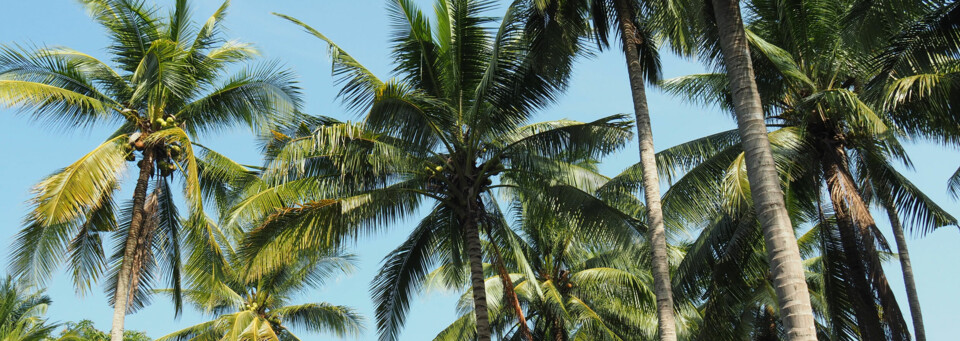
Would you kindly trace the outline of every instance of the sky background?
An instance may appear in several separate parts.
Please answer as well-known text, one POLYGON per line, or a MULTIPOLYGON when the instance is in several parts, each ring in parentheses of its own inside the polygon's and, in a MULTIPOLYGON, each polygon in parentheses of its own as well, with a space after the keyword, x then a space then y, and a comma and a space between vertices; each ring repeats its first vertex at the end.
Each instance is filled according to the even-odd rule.
MULTIPOLYGON (((308 113, 355 121, 356 114, 345 110, 337 101, 325 44, 269 13, 276 12, 292 15, 321 31, 382 78, 388 78, 392 69, 388 41, 390 26, 385 9, 385 0, 362 0, 280 1, 234 0, 226 17, 227 38, 255 44, 262 52, 264 60, 280 60, 299 75, 308 113)), ((10 108, 0 108, 0 266, 6 267, 14 238, 28 209, 31 187, 47 175, 71 163, 103 141, 113 128, 99 127, 75 131, 51 130, 10 108)), ((108 61, 106 35, 75 0, 0 0, 0 44, 67 46, 108 61)), ((956 290, 960 269, 960 233, 953 227, 943 228, 922 238, 910 237, 909 244, 929 340, 946 340, 960 334, 960 295, 956 290)), ((585 121, 616 113, 632 113, 632 105, 623 57, 616 49, 579 62, 568 93, 533 119, 539 121, 566 118, 585 121)), ((414 225, 412 219, 374 236, 361 238, 351 252, 358 254, 358 271, 305 294, 299 302, 325 302, 353 306, 367 318, 366 331, 358 340, 376 340, 373 306, 368 294, 369 283, 375 277, 381 259, 404 239, 414 225)), ((712 133, 735 128, 734 120, 717 109, 687 105, 648 87, 655 142, 658 150, 712 133)), ((946 178, 960 165, 960 151, 922 143, 907 144, 916 169, 904 171, 923 190, 955 216, 960 215, 957 203, 945 193, 946 178)), ((67 274, 57 274, 49 284, 48 293, 54 301, 49 311, 50 320, 63 322, 90 319, 102 330, 109 330, 112 310, 99 287, 80 297, 67 274)), ((421 296, 412 304, 401 340, 429 340, 456 318, 454 293, 433 292, 421 296)), ((205 320, 206 316, 187 308, 179 319, 174 319, 173 309, 166 299, 158 296, 152 305, 126 318, 128 329, 145 331, 154 338, 205 320)), ((240 128, 203 137, 198 141, 244 164, 261 163, 252 134, 240 128)), ((615 174, 638 160, 635 142, 604 161, 602 168, 607 174, 615 174)), ((695 61, 677 59, 665 52, 663 58, 665 78, 704 72, 695 61)), ((897 261, 886 265, 887 275, 907 319, 909 312, 897 261)), ((217 0, 193 0, 194 18, 204 21, 221 4, 217 0)), ((124 193, 131 193, 135 177, 127 173, 124 193)), ((881 230, 889 234, 885 213, 877 215, 881 230)), ((305 339, 331 339, 331 335, 300 334, 305 339)), ((504 3, 489 14, 499 16, 505 9, 504 3)), ((428 10, 432 0, 418 0, 428 10)), ((171 1, 159 1, 164 7, 171 1)))

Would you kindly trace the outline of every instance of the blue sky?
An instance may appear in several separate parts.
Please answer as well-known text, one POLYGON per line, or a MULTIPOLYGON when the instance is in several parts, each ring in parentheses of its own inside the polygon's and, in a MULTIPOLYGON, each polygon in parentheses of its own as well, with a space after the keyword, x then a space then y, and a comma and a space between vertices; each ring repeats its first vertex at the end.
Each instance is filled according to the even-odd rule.
MULTIPOLYGON (((299 74, 308 112, 347 120, 356 118, 355 113, 346 112, 336 99, 325 45, 269 13, 276 12, 292 15, 320 30, 381 77, 388 77, 390 69, 388 38, 390 31, 384 0, 320 1, 280 1, 234 0, 227 18, 228 38, 256 44, 266 60, 280 60, 299 74)), ((51 131, 10 109, 0 109, 0 264, 8 264, 9 247, 28 208, 25 202, 33 185, 46 175, 72 162, 100 143, 111 130, 107 126, 77 131, 51 131)), ((0 13, 0 43, 67 46, 107 60, 105 35, 76 1, 61 0, 7 1, 0 13)), ((954 228, 944 228, 921 239, 909 239, 928 336, 932 340, 941 340, 960 333, 957 282, 960 277, 960 233, 954 228)), ((586 120, 617 113, 630 113, 632 109, 623 58, 616 50, 579 63, 568 93, 534 119, 545 120, 565 118, 586 120)), ((303 302, 323 301, 353 306, 367 317, 367 329, 359 340, 376 340, 373 309, 367 290, 383 256, 403 239, 412 227, 412 220, 397 225, 380 234, 359 239, 353 251, 359 255, 358 271, 303 296, 303 302)), ((652 89, 649 94, 657 150, 702 136, 736 127, 728 115, 713 108, 704 108, 683 104, 652 89)), ((907 145, 916 167, 907 173, 912 180, 954 215, 960 215, 957 203, 945 194, 946 179, 960 163, 960 151, 920 143, 907 145)), ((61 274, 52 279, 48 291, 54 302, 49 312, 52 321, 93 320, 100 329, 108 330, 112 311, 98 287, 82 297, 76 294, 67 275, 61 274)), ((437 292, 421 296, 412 306, 402 340, 430 339, 456 317, 454 294, 437 292)), ((144 331, 154 338, 203 320, 204 316, 188 309, 179 319, 174 319, 172 306, 159 296, 151 306, 127 317, 127 328, 144 331)), ((242 128, 203 138, 200 142, 246 164, 260 163, 252 136, 242 128)), ((637 161, 637 147, 633 144, 604 161, 603 168, 610 175, 637 161)), ((666 78, 704 71, 697 63, 665 55, 663 62, 666 78)), ((885 268, 904 311, 908 313, 898 262, 891 263, 885 268)), ((221 4, 215 0, 194 0, 194 15, 203 21, 221 4)), ((889 230, 884 214, 876 216, 883 231, 889 230)), ((128 174, 126 193, 131 191, 133 177, 128 174)), ((503 5, 490 14, 499 15, 504 9, 503 5)), ((431 1, 419 0, 426 6, 431 1)))

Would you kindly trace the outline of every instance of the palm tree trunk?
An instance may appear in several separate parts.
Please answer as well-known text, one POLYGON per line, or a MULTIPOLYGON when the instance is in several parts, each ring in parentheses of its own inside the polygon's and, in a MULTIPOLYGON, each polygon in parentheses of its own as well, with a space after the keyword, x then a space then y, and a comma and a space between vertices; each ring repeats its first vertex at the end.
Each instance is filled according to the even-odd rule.
MULTIPOLYGON (((864 340, 881 340, 885 338, 879 319, 879 315, 873 294, 872 288, 867 280, 867 271, 864 266, 857 235, 854 231, 854 223, 847 208, 839 200, 831 200, 834 209, 844 257, 849 272, 845 277, 845 281, 849 281, 847 294, 850 298, 858 328, 859 336, 864 340)), ((835 191, 831 183, 836 182, 837 172, 831 168, 825 169, 825 176, 831 192, 835 191)))
MULTIPOLYGON (((515 288, 511 278, 507 271, 501 254, 495 242, 490 244, 494 252, 494 262, 504 288, 504 296, 513 308, 518 321, 518 327, 524 339, 530 341, 534 341, 532 335, 526 322, 525 316, 514 288, 515 288)), ((488 228, 487 232, 488 238, 493 241, 493 237, 488 228)))
POLYGON ((474 310, 476 319, 477 337, 477 341, 490 341, 491 337, 485 287, 485 281, 483 269, 483 261, 481 245, 479 237, 479 231, 476 220, 468 213, 464 223, 464 227, 466 248, 470 264, 471 280, 474 304, 474 310))
POLYGON ((153 171, 153 155, 149 148, 144 150, 142 161, 133 199, 133 211, 129 230, 125 241, 124 254, 121 264, 114 299, 114 312, 111 333, 111 341, 123 341, 124 322, 129 304, 131 293, 130 283, 133 276, 137 241, 140 239, 141 228, 144 220, 144 212, 149 180, 153 171))
POLYGON ((712 0, 719 36, 719 40, 729 80, 729 91, 732 95, 744 152, 752 197, 757 215, 762 226, 771 273, 777 296, 787 340, 816 340, 816 331, 810 299, 796 237, 786 209, 783 196, 768 137, 760 100, 740 11, 739 0, 712 0))
POLYGON ((861 331, 866 330, 869 334, 862 335, 866 340, 878 339, 905 340, 909 339, 906 323, 883 271, 877 248, 876 240, 882 237, 876 229, 876 224, 866 204, 848 167, 847 154, 841 142, 826 138, 827 144, 821 147, 823 153, 824 173, 832 201, 838 216, 841 240, 851 266, 855 283, 865 278, 869 280, 869 284, 858 284, 858 294, 865 295, 863 303, 869 305, 863 316, 856 316, 861 325, 861 331), (881 319, 885 324, 884 328, 879 326, 881 319), (877 305, 882 308, 882 314, 877 309, 877 305), (889 330, 889 335, 885 335, 885 330, 889 330))
POLYGON ((561 321, 559 318, 552 319, 553 333, 553 341, 566 341, 567 337, 561 321))
POLYGON ((652 251, 652 269, 655 293, 657 299, 658 327, 660 340, 673 341, 677 340, 669 266, 667 258, 667 248, 658 177, 649 112, 646 100, 644 80, 638 47, 643 42, 639 36, 638 28, 634 24, 634 11, 626 1, 621 0, 617 2, 617 12, 628 72, 634 106, 642 172, 642 177, 647 212, 648 236, 652 251))
POLYGON ((888 198, 884 203, 895 237, 899 259, 901 264, 903 276, 914 327, 915 341, 925 341, 925 330, 923 324, 921 309, 917 292, 908 249, 905 238, 903 228, 900 221, 896 207, 888 198))

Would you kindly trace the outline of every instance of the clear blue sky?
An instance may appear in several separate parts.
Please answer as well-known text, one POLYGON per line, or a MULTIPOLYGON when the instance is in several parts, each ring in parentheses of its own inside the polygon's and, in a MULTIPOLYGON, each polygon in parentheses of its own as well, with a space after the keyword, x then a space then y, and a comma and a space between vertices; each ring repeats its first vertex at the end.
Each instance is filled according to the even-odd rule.
MULTIPOLYGON (((228 38, 257 44, 266 59, 279 59, 299 74, 309 112, 344 119, 356 119, 336 102, 325 45, 293 26, 269 14, 273 11, 292 15, 319 29, 383 78, 390 74, 388 38, 389 29, 384 0, 265 1, 235 0, 227 17, 228 38)), ((21 227, 32 185, 46 175, 73 162, 102 141, 111 129, 102 127, 78 132, 50 131, 11 110, 0 108, 0 245, 0 264, 7 265, 12 238, 21 227)), ((68 46, 106 59, 107 38, 76 1, 62 0, 4 1, 0 15, 0 43, 68 46)), ((960 333, 960 310, 956 309, 960 297, 955 288, 960 276, 960 233, 954 228, 944 228, 921 239, 911 238, 910 244, 929 340, 946 340, 960 333)), ((631 112, 632 106, 622 57, 615 50, 579 63, 568 94, 536 118, 542 120, 565 118, 587 120, 611 114, 631 112)), ((359 270, 303 297, 303 302, 323 301, 354 306, 368 318, 367 331, 359 340, 375 340, 374 314, 367 290, 383 256, 404 238, 413 225, 409 222, 392 227, 388 232, 360 240, 353 251, 359 255, 359 270)), ((735 128, 733 121, 716 109, 690 106, 650 90, 650 102, 656 146, 660 149, 714 132, 735 128)), ((960 215, 958 205, 945 194, 945 181, 960 162, 958 150, 923 144, 907 146, 917 169, 907 173, 912 180, 954 215, 960 215)), ((54 302, 48 314, 56 321, 93 320, 100 329, 108 330, 112 311, 99 289, 82 297, 76 294, 67 275, 56 275, 48 288, 54 302)), ((402 340, 428 340, 455 318, 455 295, 432 293, 420 297, 412 306, 402 340)), ((159 296, 152 305, 127 318, 127 328, 146 331, 152 338, 203 321, 204 316, 188 309, 180 319, 174 320, 172 306, 159 296)), ((258 164, 260 160, 249 132, 239 129, 199 141, 243 163, 258 164)), ((612 174, 637 161, 637 148, 633 145, 605 161, 603 169, 612 174)), ((696 63, 664 56, 665 76, 672 77, 704 71, 696 63)), ((893 262, 886 267, 889 280, 896 291, 905 315, 908 311, 898 263, 893 262)), ((193 0, 196 17, 203 21, 221 4, 214 0, 193 0)), ((883 215, 876 216, 884 232, 889 229, 883 215)), ((499 15, 504 9, 503 5, 490 14, 499 15)), ((302 333, 308 340, 320 337, 302 333)), ((417 1, 428 6, 428 0, 417 1)))

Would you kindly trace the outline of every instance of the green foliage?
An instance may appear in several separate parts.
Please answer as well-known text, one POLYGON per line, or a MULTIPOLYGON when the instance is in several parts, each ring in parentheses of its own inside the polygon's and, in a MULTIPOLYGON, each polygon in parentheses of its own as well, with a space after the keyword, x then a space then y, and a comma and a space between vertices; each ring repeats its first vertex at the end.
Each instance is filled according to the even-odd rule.
POLYGON ((7 275, 0 284, 0 340, 11 341, 43 341, 58 325, 49 323, 43 316, 51 302, 50 298, 41 291, 33 292, 22 281, 18 281, 7 275))
MULTIPOLYGON (((339 337, 358 335, 362 329, 363 318, 351 308, 324 303, 291 304, 294 297, 302 295, 303 291, 320 286, 337 274, 352 271, 353 257, 336 251, 325 251, 313 250, 308 252, 297 252, 295 261, 273 271, 256 276, 249 276, 246 270, 248 265, 231 252, 226 252, 230 263, 221 276, 209 274, 200 278, 183 293, 187 301, 201 311, 214 315, 215 319, 174 332, 157 340, 165 340, 270 340, 277 341, 300 340, 289 328, 296 328, 318 333, 329 333, 339 337)), ((174 290, 167 289, 160 292, 168 294, 175 294, 174 290)))
MULTIPOLYGON (((256 131, 291 116, 300 107, 299 90, 290 72, 273 63, 244 67, 259 53, 249 44, 226 40, 221 26, 230 1, 226 1, 204 24, 193 23, 189 1, 177 1, 168 16, 152 4, 137 0, 83 0, 83 4, 94 20, 105 28, 110 39, 111 61, 102 61, 81 52, 63 47, 0 45, 0 105, 14 107, 49 126, 62 129, 84 129, 90 126, 113 126, 117 129, 105 142, 80 159, 46 178, 35 186, 29 214, 15 244, 12 260, 13 271, 41 284, 66 261, 77 288, 84 293, 106 273, 114 284, 121 264, 133 264, 132 276, 133 310, 147 303, 147 291, 159 280, 169 280, 169 286, 179 288, 182 279, 193 280, 195 273, 180 273, 183 259, 207 267, 201 271, 216 271, 209 255, 218 253, 221 241, 209 237, 221 233, 210 223, 204 210, 203 194, 222 180, 211 176, 211 160, 197 160, 218 153, 195 153, 193 141, 201 135, 239 125, 247 125, 256 131), (136 161, 145 174, 139 182, 148 197, 143 206, 117 205, 115 198, 128 161, 136 161), (182 178, 188 210, 183 218, 176 209, 169 179, 182 178), (142 240, 133 259, 124 259, 124 240, 142 240), (117 240, 121 248, 110 257, 104 250, 104 236, 117 240), (146 220, 133 222, 133 212, 145 212, 146 220)), ((112 298, 114 289, 107 288, 112 298)))
MULTIPOLYGON (((906 338, 909 332, 881 268, 887 246, 866 206, 889 199, 905 221, 911 221, 915 232, 926 233, 944 225, 957 225, 956 220, 894 169, 896 164, 911 165, 899 142, 903 137, 949 138, 942 126, 958 122, 953 114, 936 108, 943 99, 923 98, 909 94, 911 85, 899 84, 911 79, 920 69, 899 68, 895 74, 889 71, 890 53, 898 50, 901 39, 868 35, 884 32, 891 34, 919 25, 940 10, 933 4, 907 8, 859 7, 864 1, 775 1, 757 0, 747 2, 753 17, 746 23, 756 75, 768 125, 777 128, 769 134, 793 226, 813 226, 800 240, 808 272, 808 280, 821 339, 906 338), (850 34, 861 21, 845 19, 854 15, 869 21, 871 29, 850 34), (898 98, 910 97, 914 108, 897 107, 898 98), (919 126, 915 115, 932 118, 919 126)), ((767 282, 761 234, 753 216, 740 142, 716 135, 671 148, 657 158, 669 178, 684 173, 665 194, 664 209, 669 219, 703 227, 676 275, 684 297, 704 298, 704 324, 716 325, 737 320, 706 332, 710 338, 737 339, 780 334, 779 327, 764 331, 769 321, 776 321, 776 309, 767 309, 774 301, 767 282)), ((733 108, 723 73, 688 76, 660 83, 667 90, 695 102, 716 103, 725 108, 733 108)))
MULTIPOLYGON (((486 287, 494 329, 505 340, 523 339, 517 327, 517 315, 511 303, 497 264, 501 260, 513 286, 534 340, 641 340, 654 339, 657 333, 657 316, 649 256, 650 251, 641 234, 632 234, 628 243, 621 242, 622 236, 600 236, 588 234, 572 220, 537 201, 521 198, 510 205, 517 225, 495 230, 497 234, 488 238, 485 249, 505 247, 518 253, 504 253, 501 259, 491 256, 490 264, 485 264, 486 287)), ((475 332, 470 290, 466 290, 458 306, 461 317, 438 334, 435 340, 471 340, 475 332)), ((464 284, 449 280, 449 274, 464 270, 452 263, 445 263, 428 275, 426 286, 433 289, 464 290, 464 284)), ((612 180, 599 187, 597 193, 611 205, 642 215, 643 210, 633 210, 640 200, 629 194, 610 196, 619 184, 612 180)), ((699 317, 696 307, 688 302, 678 302, 679 335, 686 336, 696 330, 699 317)), ((669 253, 671 266, 676 266, 683 255, 682 250, 671 248, 669 253)), ((507 225, 507 216, 488 217, 492 224, 507 225)))
MULTIPOLYGON (((58 337, 50 338, 46 341, 107 341, 111 339, 108 333, 96 329, 92 321, 88 320, 82 320, 78 322, 67 322, 58 337)), ((126 330, 124 333, 123 341, 153 341, 144 332, 138 331, 132 331, 126 330)))
MULTIPOLYGON (((409 0, 388 3, 395 30, 393 38, 396 77, 384 82, 320 32, 292 18, 283 16, 330 46, 334 75, 342 86, 340 96, 347 107, 364 113, 363 124, 329 123, 294 134, 273 134, 263 180, 244 188, 244 199, 228 215, 227 225, 256 224, 240 251, 255 262, 251 273, 265 273, 289 260, 289 249, 338 247, 344 238, 372 232, 417 212, 425 199, 433 202, 432 209, 409 240, 388 256, 372 290, 377 307, 378 329, 382 340, 397 340, 411 296, 419 290, 427 269, 440 259, 467 264, 467 251, 479 249, 477 232, 497 228, 482 221, 495 204, 493 191, 501 187, 506 192, 535 191, 562 211, 585 209, 584 202, 605 206, 590 195, 563 195, 576 191, 571 185, 596 180, 583 174, 579 162, 599 158, 623 146, 630 137, 630 122, 619 114, 589 122, 560 121, 526 124, 533 113, 551 103, 566 86, 570 58, 549 58, 541 43, 555 32, 524 30, 522 24, 542 14, 520 1, 510 7, 497 27, 494 19, 486 16, 492 1, 436 1, 437 18, 430 20, 409 0)), ((622 224, 625 216, 615 216, 622 224)))

